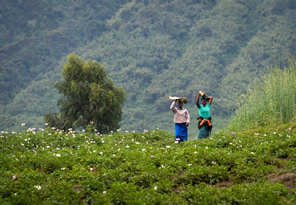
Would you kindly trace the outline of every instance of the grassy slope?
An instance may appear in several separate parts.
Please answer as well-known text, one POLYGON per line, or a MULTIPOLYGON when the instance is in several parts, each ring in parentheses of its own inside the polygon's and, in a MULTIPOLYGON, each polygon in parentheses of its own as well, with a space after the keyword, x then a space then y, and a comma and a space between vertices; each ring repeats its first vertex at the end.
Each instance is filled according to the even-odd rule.
POLYGON ((245 204, 295 204, 296 156, 296 124, 292 123, 273 128, 262 128, 241 133, 217 133, 213 138, 198 141, 193 140, 180 144, 175 144, 172 136, 165 131, 155 130, 145 133, 121 132, 114 132, 107 135, 55 131, 51 129, 37 132, 31 129, 18 133, 1 133, 0 144, 0 189, 1 203, 24 203, 28 204, 45 203, 54 203, 58 204, 73 203, 153 204, 157 203, 188 204, 196 203, 209 204, 232 204, 236 203, 245 204))

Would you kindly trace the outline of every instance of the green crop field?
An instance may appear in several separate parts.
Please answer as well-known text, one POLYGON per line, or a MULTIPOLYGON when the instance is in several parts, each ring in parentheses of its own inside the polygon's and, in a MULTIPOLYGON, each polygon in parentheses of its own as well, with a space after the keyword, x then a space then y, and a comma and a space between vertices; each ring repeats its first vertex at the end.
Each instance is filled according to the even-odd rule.
POLYGON ((209 139, 197 140, 192 140, 179 144, 174 144, 174 136, 163 130, 150 130, 144 133, 131 132, 118 130, 105 135, 88 130, 79 132, 68 130, 67 132, 48 127, 44 129, 25 128, 22 132, 15 133, 2 131, 0 141, 0 186, 1 204, 193 204, 296 204, 295 188, 296 172, 296 141, 295 124, 288 124, 280 127, 280 131, 264 129, 250 130, 243 133, 225 132, 217 133, 209 139))

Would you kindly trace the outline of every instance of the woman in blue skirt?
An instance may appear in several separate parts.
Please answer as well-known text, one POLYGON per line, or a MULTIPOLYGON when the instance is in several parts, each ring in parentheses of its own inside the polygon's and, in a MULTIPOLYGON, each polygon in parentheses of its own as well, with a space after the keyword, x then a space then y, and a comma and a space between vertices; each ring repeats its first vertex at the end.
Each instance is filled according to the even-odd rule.
POLYGON ((175 130, 175 142, 178 143, 187 140, 188 136, 187 128, 189 125, 190 121, 190 117, 189 113, 187 109, 183 108, 183 101, 184 100, 181 99, 173 101, 170 107, 170 108, 174 114, 175 130), (175 107, 175 106, 178 101, 178 107, 175 107))
POLYGON ((213 97, 212 96, 208 96, 200 91, 196 99, 196 104, 199 110, 199 116, 198 121, 199 119, 198 126, 199 130, 198 139, 206 138, 210 136, 212 127, 211 117, 210 113, 210 109, 213 99, 213 97), (201 97, 201 106, 199 102, 201 97))

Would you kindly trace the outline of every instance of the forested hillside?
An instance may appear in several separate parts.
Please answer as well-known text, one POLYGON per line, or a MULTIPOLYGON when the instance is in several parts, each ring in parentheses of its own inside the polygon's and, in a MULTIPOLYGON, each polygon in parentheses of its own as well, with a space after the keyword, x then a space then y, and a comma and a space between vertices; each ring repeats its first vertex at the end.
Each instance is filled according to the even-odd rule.
POLYGON ((102 63, 117 86, 123 86, 127 93, 127 99, 123 111, 122 130, 138 130, 160 128, 169 130, 173 128, 173 117, 169 109, 168 95, 178 95, 185 96, 190 100, 187 106, 192 118, 190 132, 195 133, 197 129, 195 123, 198 113, 194 103, 198 90, 202 90, 214 97, 212 113, 216 127, 222 127, 223 121, 229 117, 238 106, 240 98, 244 96, 247 86, 257 77, 268 72, 268 68, 276 64, 282 67, 288 65, 288 57, 295 57, 296 45, 296 0, 251 0, 247 1, 237 0, 169 0, 165 1, 155 0, 97 1, 93 0, 83 1, 40 1, 2 0, 0 11, 0 60, 1 120, 0 129, 15 129, 23 122, 32 127, 42 126, 42 115, 49 110, 55 110, 58 96, 53 87, 53 83, 60 80, 62 66, 68 54, 74 52, 85 59, 93 59, 102 63))

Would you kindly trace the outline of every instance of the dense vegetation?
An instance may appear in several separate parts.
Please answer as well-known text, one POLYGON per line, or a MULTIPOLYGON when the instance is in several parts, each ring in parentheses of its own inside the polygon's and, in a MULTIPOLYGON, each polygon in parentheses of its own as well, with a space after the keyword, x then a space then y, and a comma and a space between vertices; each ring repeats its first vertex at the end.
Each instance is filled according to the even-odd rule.
POLYGON ((296 120, 296 60, 291 58, 290 65, 282 70, 278 67, 270 68, 270 73, 261 78, 255 80, 249 88, 246 96, 241 105, 227 125, 227 130, 242 130, 264 126, 272 126, 284 124, 296 120))
POLYGON ((20 123, 25 122, 31 127, 42 127, 42 115, 50 110, 57 111, 56 101, 59 97, 52 84, 61 79, 60 72, 68 54, 74 52, 84 59, 91 59, 102 63, 116 86, 123 86, 127 93, 127 98, 123 111, 122 130, 140 130, 157 128, 173 130, 173 118, 169 108, 168 95, 185 95, 189 100, 187 107, 193 119, 189 129, 191 139, 196 136, 197 127, 194 121, 198 114, 194 101, 198 90, 203 90, 214 97, 213 110, 214 128, 224 127, 224 122, 239 105, 239 97, 246 93, 247 85, 257 77, 269 72, 267 68, 276 64, 281 68, 288 64, 288 58, 294 55, 296 50, 296 20, 296 2, 292 0, 252 0, 248 1, 234 0, 189 0, 183 1, 177 0, 161 1, 155 0, 97 1, 93 0, 83 1, 42 1, 2 0, 0 11, 0 64, 1 68, 0 79, 1 100, 0 111, 1 129, 17 130, 20 123))
POLYGON ((37 131, 33 128, 26 129, 19 133, 2 132, 0 136, 0 204, 7 204, 171 204, 295 204, 296 200, 295 180, 296 162, 296 124, 283 126, 280 131, 261 129, 247 133, 220 133, 209 139, 192 140, 179 144, 174 144, 174 136, 165 131, 153 130, 143 133, 115 131, 105 135, 89 132, 91 127, 79 133, 70 129, 66 132, 49 127, 37 131))
POLYGON ((72 54, 67 57, 67 62, 64 64, 62 72, 62 81, 55 83, 55 87, 62 96, 57 103, 60 109, 59 112, 45 114, 44 121, 48 123, 49 126, 64 130, 71 128, 75 129, 84 128, 91 123, 98 132, 105 133, 119 129, 119 122, 121 121, 122 111, 122 105, 125 99, 126 94, 124 89, 114 86, 112 81, 108 76, 103 65, 95 61, 83 61, 79 56, 72 54))

